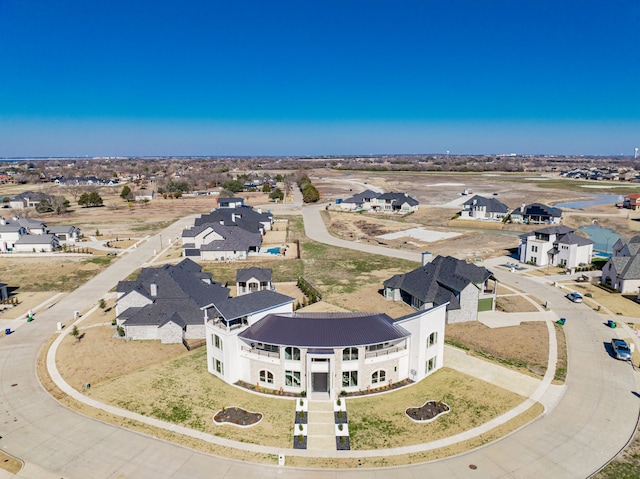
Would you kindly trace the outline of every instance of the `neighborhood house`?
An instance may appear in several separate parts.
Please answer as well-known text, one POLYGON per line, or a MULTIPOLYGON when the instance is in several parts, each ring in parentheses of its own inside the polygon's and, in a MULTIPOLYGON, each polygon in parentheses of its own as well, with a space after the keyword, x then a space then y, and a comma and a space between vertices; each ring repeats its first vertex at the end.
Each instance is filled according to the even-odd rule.
POLYGON ((419 202, 405 193, 376 193, 370 190, 366 190, 342 201, 337 205, 342 209, 352 211, 360 210, 376 212, 393 213, 407 214, 418 210, 419 202))
POLYGON ((396 275, 383 282, 385 298, 395 301, 402 301, 419 311, 426 310, 442 305, 446 305, 446 323, 454 323, 478 320, 478 311, 494 310, 497 290, 497 281, 488 269, 448 256, 438 256, 431 261, 431 253, 423 253, 423 265, 409 273, 396 275))
POLYGON ((629 240, 621 238, 613 246, 612 256, 602 269, 602 273, 601 280, 603 284, 622 293, 628 293, 637 294, 640 299, 640 236, 635 236, 629 240))
POLYGON ((460 219, 488 220, 501 221, 508 216, 508 208, 506 205, 494 198, 487 198, 477 195, 463 203, 463 208, 460 214, 460 219))
POLYGON ((580 265, 590 264, 592 260, 594 242, 586 237, 575 234, 574 229, 561 225, 551 226, 520 235, 520 241, 518 249, 519 261, 540 266, 548 265, 574 268, 580 265))

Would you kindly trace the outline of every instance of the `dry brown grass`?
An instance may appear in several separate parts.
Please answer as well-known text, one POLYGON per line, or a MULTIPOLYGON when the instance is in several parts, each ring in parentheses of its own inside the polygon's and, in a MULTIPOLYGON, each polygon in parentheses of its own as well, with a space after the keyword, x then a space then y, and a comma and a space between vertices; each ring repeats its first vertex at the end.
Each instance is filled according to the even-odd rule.
POLYGON ((14 292, 20 296, 24 292, 53 291, 72 291, 105 268, 110 260, 83 256, 79 257, 21 257, 1 256, 0 261, 0 275, 10 287, 20 287, 14 292))
POLYGON ((548 332, 546 323, 535 321, 533 322, 524 322, 517 326, 512 326, 497 328, 490 328, 479 322, 460 323, 447 325, 446 332, 447 340, 466 346, 475 354, 495 360, 504 365, 525 370, 539 376, 543 376, 546 370, 548 358, 548 332))
POLYGON ((0 450, 0 468, 12 474, 18 474, 21 470, 24 464, 22 461, 0 450))
POLYGON ((496 301, 496 310, 507 312, 535 312, 539 310, 535 305, 525 297, 518 295, 511 295, 507 296, 497 296, 496 301))

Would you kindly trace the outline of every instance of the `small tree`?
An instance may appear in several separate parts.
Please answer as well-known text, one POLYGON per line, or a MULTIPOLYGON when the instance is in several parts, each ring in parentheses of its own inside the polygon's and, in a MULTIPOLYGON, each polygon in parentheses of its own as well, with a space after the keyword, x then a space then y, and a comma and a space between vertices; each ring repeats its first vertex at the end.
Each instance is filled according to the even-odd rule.
POLYGON ((101 298, 99 301, 99 307, 104 310, 106 307, 106 302, 104 298, 101 298))
POLYGON ((120 192, 120 197, 126 200, 130 199, 130 198, 132 194, 130 187, 127 185, 125 185, 122 189, 121 194, 120 192))
POLYGON ((79 331, 77 325, 74 325, 70 333, 76 340, 77 341, 78 341, 79 335, 79 331))

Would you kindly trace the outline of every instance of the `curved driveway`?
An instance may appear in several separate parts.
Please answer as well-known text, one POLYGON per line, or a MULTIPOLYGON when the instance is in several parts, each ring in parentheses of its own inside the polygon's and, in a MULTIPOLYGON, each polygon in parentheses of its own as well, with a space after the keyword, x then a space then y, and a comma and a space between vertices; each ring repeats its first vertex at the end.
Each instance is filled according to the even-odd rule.
MULTIPOLYGON (((120 280, 140 267, 159 245, 158 234, 75 291, 0 342, 0 448, 26 461, 26 466, 17 477, 0 470, 0 477, 85 479, 116 478, 187 478, 316 477, 323 478, 386 477, 392 474, 397 477, 506 478, 580 478, 589 476, 622 449, 635 430, 639 409, 636 375, 628 364, 613 360, 604 346, 610 340, 610 330, 603 326, 602 317, 584 305, 573 305, 564 299, 562 293, 537 281, 496 271, 499 278, 550 302, 559 315, 567 317, 566 330, 569 365, 569 373, 563 395, 555 407, 536 421, 503 439, 465 454, 435 462, 382 470, 303 470, 249 464, 204 454, 85 417, 60 405, 44 391, 37 380, 34 367, 38 348, 54 333, 56 321, 70 322, 75 310, 85 311, 120 280), (471 463, 478 469, 470 470, 471 463)), ((402 257, 407 254, 369 245, 348 243, 329 236, 320 218, 318 207, 303 208, 306 232, 311 238, 331 244, 402 257)), ((180 233, 187 223, 183 219, 161 233, 169 238, 180 233)))

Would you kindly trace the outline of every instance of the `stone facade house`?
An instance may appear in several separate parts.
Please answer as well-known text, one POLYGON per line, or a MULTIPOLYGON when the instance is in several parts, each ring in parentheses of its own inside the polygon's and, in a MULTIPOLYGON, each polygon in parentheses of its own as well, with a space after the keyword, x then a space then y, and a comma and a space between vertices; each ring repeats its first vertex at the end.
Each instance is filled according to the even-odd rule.
POLYGON ((447 323, 454 323, 478 320, 478 311, 494 310, 497 287, 497 281, 488 269, 448 256, 438 256, 430 261, 430 254, 424 254, 423 259, 423 265, 409 273, 396 275, 383 282, 385 298, 395 301, 402 301, 420 311, 446 304, 447 323))

